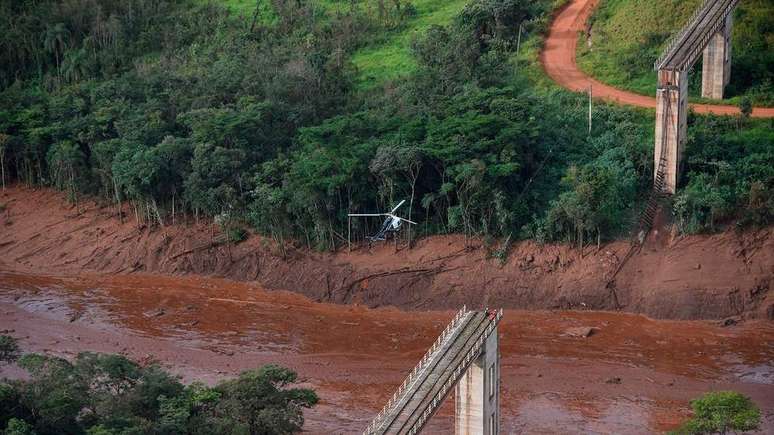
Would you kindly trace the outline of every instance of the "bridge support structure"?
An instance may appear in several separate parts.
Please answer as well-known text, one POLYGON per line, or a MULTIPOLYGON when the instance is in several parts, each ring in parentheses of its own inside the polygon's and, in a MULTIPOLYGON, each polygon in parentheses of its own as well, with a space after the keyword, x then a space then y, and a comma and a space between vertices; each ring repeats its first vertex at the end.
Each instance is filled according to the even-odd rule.
POLYGON ((688 102, 687 101, 688 75, 700 55, 704 58, 702 72, 702 96, 710 98, 722 98, 724 89, 730 78, 730 43, 733 11, 740 0, 704 0, 688 21, 686 25, 667 42, 665 50, 653 65, 658 75, 654 160, 654 189, 659 194, 674 194, 679 180, 683 150, 686 140, 688 102))
POLYGON ((499 378, 498 337, 496 331, 486 339, 480 356, 473 362, 456 385, 455 398, 455 435, 495 435, 499 433, 500 426, 499 411, 499 378))
POLYGON ((719 99, 723 98, 724 90, 725 86, 729 83, 731 70, 731 44, 732 14, 728 14, 725 18, 723 25, 710 37, 709 41, 703 51, 702 78, 702 89, 701 94, 703 98, 719 99))
POLYGON ((674 194, 679 180, 682 157, 687 135, 688 87, 688 71, 665 70, 658 70, 658 78, 654 157, 654 179, 659 177, 658 170, 663 171, 663 193, 674 194), (666 160, 660 165, 662 157, 666 160))

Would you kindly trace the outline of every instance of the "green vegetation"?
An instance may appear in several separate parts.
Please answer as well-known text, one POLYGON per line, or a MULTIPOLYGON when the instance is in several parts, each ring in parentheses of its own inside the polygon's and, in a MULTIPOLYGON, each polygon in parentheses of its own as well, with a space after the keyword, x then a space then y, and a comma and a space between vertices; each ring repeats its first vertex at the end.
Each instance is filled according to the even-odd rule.
MULTIPOLYGON (((395 80, 409 75, 416 70, 416 62, 411 49, 413 43, 429 27, 446 25, 452 22, 466 4, 468 0, 449 0, 445 1, 429 0, 416 0, 404 4, 405 24, 382 36, 382 41, 359 50, 353 55, 352 62, 359 69, 358 84, 366 88, 391 80, 395 80)), ((400 5, 400 0, 394 3, 400 5)))
POLYGON ((683 232, 692 233, 714 231, 719 224, 738 218, 738 224, 764 225, 770 222, 774 212, 774 155, 774 131, 771 120, 747 121, 747 128, 740 130, 741 119, 696 117, 692 121, 691 133, 687 146, 685 168, 686 186, 674 198, 674 211, 677 223, 683 232))
MULTIPOLYGON (((5 180, 61 188, 75 204, 84 193, 108 203, 130 203, 136 222, 154 228, 171 223, 211 218, 233 243, 247 237, 248 229, 316 249, 334 249, 346 240, 348 211, 380 210, 407 198, 406 214, 422 223, 415 230, 420 235, 457 232, 477 236, 565 241, 581 245, 620 236, 629 230, 651 183, 653 122, 649 111, 603 105, 593 107, 593 129, 588 133, 586 99, 548 85, 535 60, 555 0, 470 0, 456 12, 457 2, 263 1, 254 27, 244 2, 226 2, 226 7, 200 0, 176 0, 159 4, 142 0, 57 0, 14 2, 0 1, 0 16, 9 32, 0 34, 0 67, 0 162, 5 180), (390 87, 363 86, 367 68, 357 69, 365 53, 396 48, 411 67, 377 66, 385 75, 372 80, 394 79, 390 87)), ((772 220, 771 196, 774 189, 772 135, 769 121, 691 117, 685 186, 678 212, 685 231, 706 231, 741 217, 743 223, 765 225, 772 220)), ((352 228, 356 238, 372 231, 377 222, 355 221, 352 228)), ((373 58, 390 62, 386 52, 373 58)))
POLYGON ((48 355, 26 354, 17 363, 29 373, 29 380, 0 381, 0 427, 5 429, 5 434, 78 434, 101 435, 136 434, 287 434, 299 432, 303 424, 303 409, 316 405, 318 398, 312 390, 291 387, 297 380, 296 374, 288 369, 272 365, 245 372, 235 379, 225 381, 211 388, 199 383, 186 386, 156 365, 141 366, 119 355, 82 353, 72 362, 48 355))
MULTIPOLYGON (((588 46, 587 35, 581 35, 578 47, 578 64, 583 71, 606 83, 645 95, 653 95, 655 91, 656 75, 652 65, 663 50, 666 40, 683 26, 697 7, 701 4, 701 0, 691 0, 680 2, 669 0, 603 0, 590 21, 592 47, 588 46)), ((774 4, 767 0, 751 0, 739 3, 734 14, 732 42, 732 68, 731 81, 726 89, 726 96, 733 103, 739 102, 741 96, 749 96, 757 105, 774 106, 774 49, 772 42, 774 35, 771 18, 774 13, 774 4)), ((699 59, 691 76, 690 91, 700 102, 701 66, 699 59)))
POLYGON ((674 434, 726 434, 730 432, 756 430, 760 425, 761 415, 759 410, 748 397, 736 392, 726 391, 708 393, 690 402, 695 416, 682 425, 674 434))
POLYGON ((6 335, 0 335, 0 362, 12 362, 16 360, 19 354, 19 348, 17 340, 13 337, 6 335))

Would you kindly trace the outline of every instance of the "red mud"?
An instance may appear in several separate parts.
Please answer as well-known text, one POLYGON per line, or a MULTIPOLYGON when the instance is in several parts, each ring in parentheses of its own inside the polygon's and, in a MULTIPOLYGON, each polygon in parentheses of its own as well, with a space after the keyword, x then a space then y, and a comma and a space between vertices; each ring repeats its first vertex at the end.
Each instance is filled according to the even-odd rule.
POLYGON ((127 206, 123 224, 119 220, 113 207, 82 200, 78 210, 65 202, 63 194, 50 190, 33 190, 15 187, 0 193, 0 268, 34 274, 80 275, 85 272, 112 274, 146 273, 207 275, 260 283, 264 288, 297 291, 315 301, 365 305, 375 307, 391 305, 408 310, 455 309, 465 303, 470 307, 496 306, 519 309, 575 309, 620 310, 673 319, 774 318, 774 292, 770 291, 774 269, 774 228, 739 234, 731 231, 711 236, 675 237, 666 230, 655 234, 640 253, 631 258, 616 277, 613 291, 606 285, 627 251, 629 243, 621 241, 584 249, 522 242, 513 245, 506 264, 487 258, 487 251, 478 241, 467 244, 461 236, 440 236, 421 240, 414 249, 395 252, 391 245, 334 254, 290 249, 284 260, 272 242, 255 236, 237 246, 212 246, 212 226, 191 224, 150 228, 137 225, 127 206))
MULTIPOLYGON (((588 76, 577 67, 576 60, 576 49, 579 32, 585 31, 586 24, 599 0, 570 0, 566 6, 561 9, 553 21, 541 55, 541 62, 547 74, 562 87, 574 91, 585 92, 592 86, 593 95, 604 100, 617 103, 655 109, 656 105, 655 98, 624 91, 602 83, 588 76)), ((739 114, 739 108, 731 105, 690 104, 695 113, 723 115, 734 115, 739 114)), ((755 107, 751 116, 765 118, 774 117, 774 108, 755 107)), ((656 85, 654 82, 654 95, 656 85)))
MULTIPOLYGON (((139 361, 155 359, 186 379, 213 381, 268 362, 279 363, 296 369, 303 380, 317 390, 323 402, 308 413, 306 429, 313 433, 354 433, 362 430, 449 320, 453 312, 413 312, 315 303, 295 293, 278 291, 268 292, 255 285, 211 278, 154 276, 140 274, 116 276, 92 275, 59 278, 0 271, 0 330, 20 338, 25 351, 44 351, 70 357, 79 351, 119 352, 139 361)), ((688 415, 688 401, 706 391, 732 389, 749 395, 764 412, 764 433, 772 433, 774 422, 774 323, 757 319, 722 328, 717 321, 663 321, 624 313, 507 310, 499 330, 501 344, 503 433, 598 433, 639 434, 672 429, 688 415), (597 328, 589 338, 572 337, 564 331, 580 326, 597 328)), ((432 421, 427 433, 450 433, 453 397, 432 421)))

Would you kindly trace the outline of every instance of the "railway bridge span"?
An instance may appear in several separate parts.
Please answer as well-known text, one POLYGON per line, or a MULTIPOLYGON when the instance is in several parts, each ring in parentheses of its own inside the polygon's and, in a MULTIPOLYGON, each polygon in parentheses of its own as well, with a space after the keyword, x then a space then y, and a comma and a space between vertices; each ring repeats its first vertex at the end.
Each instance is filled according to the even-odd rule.
POLYGON ((457 314, 364 432, 364 435, 387 434, 418 434, 454 388, 455 392, 455 433, 459 435, 496 435, 500 432, 499 409, 499 380, 500 374, 497 326, 502 316, 502 311, 468 311, 464 306, 457 314))

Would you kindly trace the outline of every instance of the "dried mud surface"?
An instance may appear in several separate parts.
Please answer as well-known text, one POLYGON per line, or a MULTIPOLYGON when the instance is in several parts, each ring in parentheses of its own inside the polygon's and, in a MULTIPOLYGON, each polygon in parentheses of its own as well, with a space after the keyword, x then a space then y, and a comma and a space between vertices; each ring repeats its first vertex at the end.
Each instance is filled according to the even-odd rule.
POLYGON ((651 317, 674 319, 774 318, 774 293, 770 289, 774 272, 774 239, 771 228, 745 233, 728 232, 706 236, 677 237, 666 229, 654 232, 643 249, 621 268, 612 287, 607 284, 630 246, 623 241, 585 248, 583 252, 573 247, 522 242, 514 244, 505 263, 488 257, 486 248, 476 241, 466 241, 460 236, 438 236, 420 240, 414 248, 396 251, 392 244, 358 248, 352 252, 318 253, 288 247, 284 256, 273 242, 257 236, 235 246, 212 243, 218 239, 211 225, 189 223, 159 227, 138 226, 128 205, 123 209, 123 223, 114 207, 82 199, 77 208, 67 203, 61 192, 13 187, 0 194, 0 269, 34 274, 80 275, 84 273, 191 275, 220 277, 260 283, 263 288, 287 290, 300 293, 315 301, 376 307, 393 306, 409 310, 455 309, 463 304, 473 307, 495 306, 517 309, 572 309, 618 310, 645 314, 651 317))
MULTIPOLYGON (((102 274, 59 277, 0 271, 0 331, 18 337, 24 351, 47 352, 70 358, 80 351, 117 352, 144 363, 155 359, 186 380, 196 379, 211 382, 266 363, 279 363, 297 370, 306 385, 316 388, 323 401, 306 414, 309 433, 357 433, 363 429, 454 314, 450 311, 405 312, 392 308, 369 309, 362 306, 315 303, 297 293, 265 290, 258 285, 214 278, 165 276, 141 274, 110 276, 102 274)), ((653 320, 641 315, 604 312, 506 310, 499 328, 501 360, 502 433, 563 434, 567 433, 644 434, 672 429, 689 415, 688 400, 710 390, 735 390, 749 395, 763 411, 764 425, 760 433, 772 433, 774 425, 774 323, 767 320, 749 320, 723 327, 719 321, 653 320), (593 327, 593 334, 585 338, 573 332, 593 327)), ((449 399, 425 433, 451 433, 453 397, 449 399)), ((21 376, 17 368, 4 366, 0 376, 21 376)))

